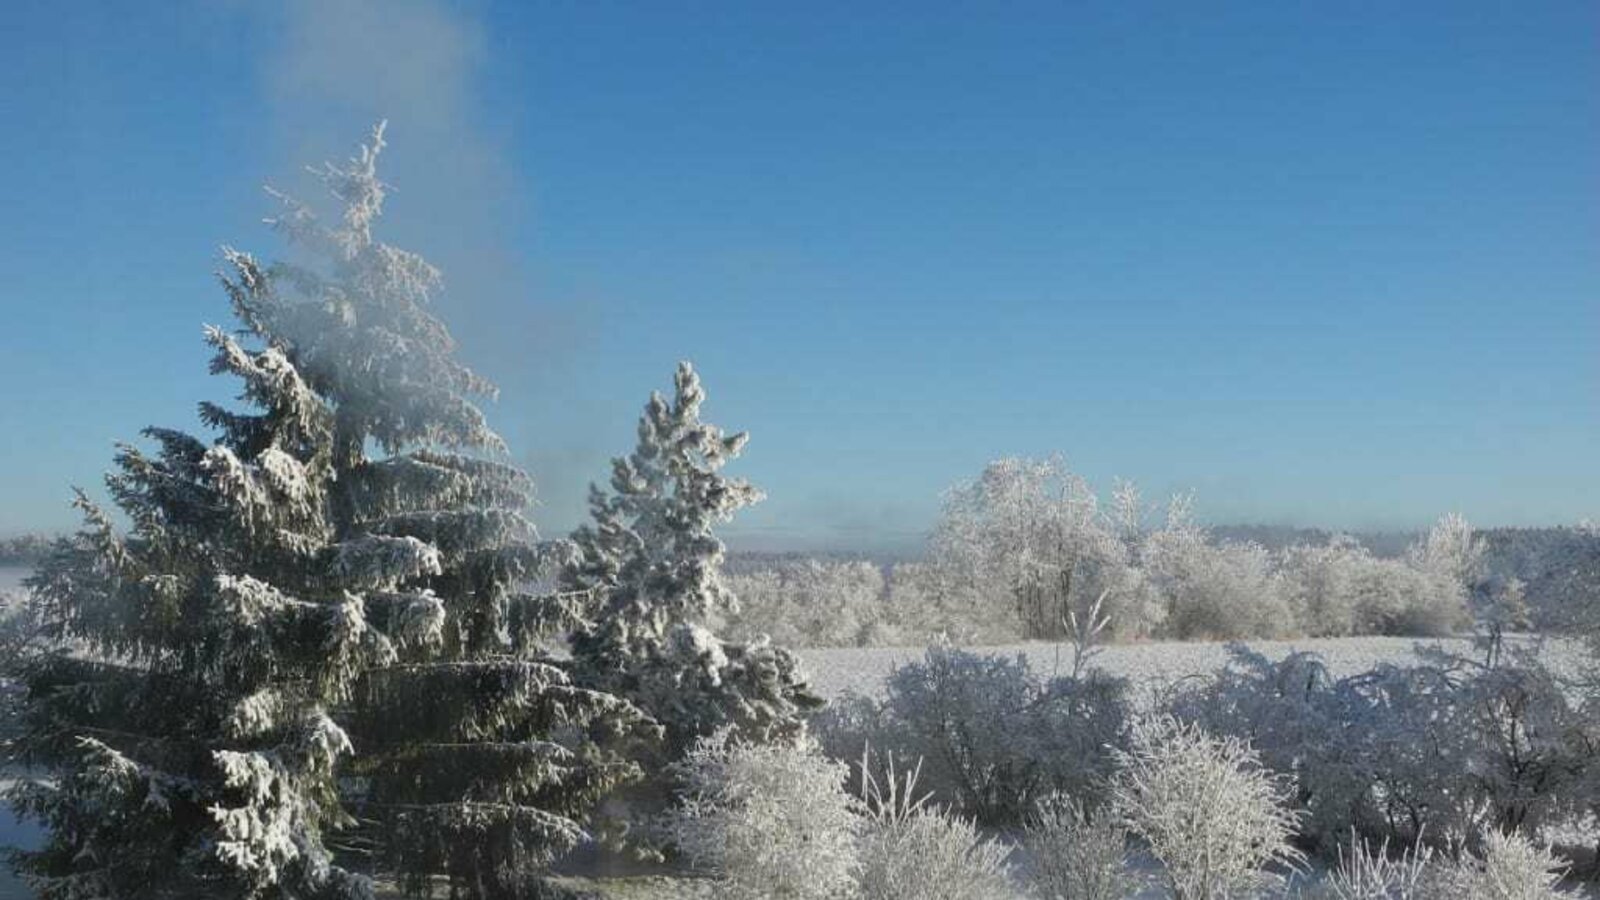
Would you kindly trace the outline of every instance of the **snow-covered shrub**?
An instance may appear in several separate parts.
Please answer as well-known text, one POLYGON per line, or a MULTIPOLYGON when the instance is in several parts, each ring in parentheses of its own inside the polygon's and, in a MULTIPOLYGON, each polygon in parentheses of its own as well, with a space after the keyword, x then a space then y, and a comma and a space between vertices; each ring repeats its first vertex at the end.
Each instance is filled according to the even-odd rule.
POLYGON ((1023 631, 1014 616, 996 614, 992 597, 986 596, 966 578, 955 577, 943 567, 931 563, 899 563, 890 570, 888 588, 888 619, 896 624, 900 639, 909 644, 926 644, 934 635, 943 635, 957 645, 976 646, 1006 644, 1023 640, 1023 631))
POLYGON ((1469 589, 1475 587, 1485 574, 1484 563, 1486 544, 1483 538, 1476 535, 1469 522, 1458 513, 1450 513, 1441 517, 1424 537, 1407 549, 1406 560, 1417 569, 1437 574, 1469 589))
POLYGON ((1032 719, 1042 692, 1024 656, 977 655, 946 646, 929 646, 922 661, 899 667, 887 679, 887 709, 892 737, 886 749, 908 758, 922 758, 931 788, 986 823, 1006 822, 1024 813, 1036 798, 1048 792, 1044 761, 1031 744, 1036 731, 1032 719))
POLYGON ((1400 635, 1425 637, 1453 635, 1463 629, 1470 620, 1464 588, 1458 581, 1438 572, 1417 568, 1399 560, 1375 559, 1365 569, 1357 585, 1357 633, 1400 635))
POLYGON ((1045 682, 1038 704, 1024 723, 1031 728, 1022 743, 1025 751, 1043 757, 1048 792, 1063 792, 1095 805, 1103 799, 1116 765, 1113 752, 1128 745, 1130 724, 1133 718, 1128 681, 1092 668, 1077 677, 1055 677, 1045 682))
POLYGON ((1278 553, 1277 564, 1283 578, 1285 594, 1304 635, 1312 637, 1336 637, 1358 633, 1360 617, 1357 585, 1363 570, 1372 559, 1370 553, 1353 539, 1340 534, 1325 545, 1299 544, 1284 549, 1278 553))
POLYGON ((1455 858, 1440 863, 1428 875, 1428 882, 1424 896, 1428 900, 1558 900, 1579 895, 1558 888, 1567 867, 1545 846, 1537 845, 1525 837, 1491 829, 1481 833, 1477 852, 1468 852, 1459 846, 1455 858))
POLYGON ((1364 630, 1372 633, 1426 637, 1450 636, 1461 632, 1470 626, 1472 620, 1466 592, 1462 584, 1445 574, 1392 561, 1383 561, 1376 571, 1385 577, 1369 583, 1369 607, 1373 612, 1367 617, 1373 624, 1364 630))
POLYGON ((1138 884, 1128 869, 1127 834, 1120 821, 1103 811, 1091 811, 1080 802, 1063 794, 1055 794, 1043 799, 1024 830, 1023 843, 1028 861, 1028 880, 1035 894, 1043 900, 1122 900, 1133 895, 1138 884))
POLYGON ((1533 661, 1491 669, 1444 657, 1424 666, 1387 666, 1335 681, 1315 654, 1299 653, 1275 663, 1242 647, 1233 647, 1230 663, 1209 682, 1177 695, 1170 707, 1176 715, 1216 733, 1249 738, 1267 767, 1295 778, 1307 836, 1327 852, 1340 845, 1352 827, 1361 837, 1406 846, 1424 835, 1435 840, 1488 825, 1498 829, 1532 829, 1574 810, 1586 795, 1581 779, 1594 769, 1597 730, 1549 672, 1533 661))
POLYGON ((844 789, 849 767, 844 763, 826 759, 807 738, 792 743, 752 744, 735 742, 726 730, 698 741, 676 767, 682 787, 680 803, 668 813, 662 830, 689 864, 717 873, 736 897, 839 898, 850 896, 857 886, 857 843, 862 822, 859 803, 844 789))
POLYGON ((1289 805, 1294 793, 1292 781, 1265 768, 1249 743, 1237 737, 1214 737, 1195 725, 1161 717, 1135 723, 1130 750, 1118 753, 1119 768, 1112 787, 1112 806, 1133 833, 1143 838, 1162 865, 1165 884, 1177 900, 1209 900, 1257 890, 1281 880, 1266 867, 1296 864, 1302 856, 1291 844, 1298 818, 1289 805))
POLYGON ((1330 900, 1426 900, 1430 889, 1430 863, 1434 854, 1431 849, 1419 844, 1408 849, 1397 857, 1390 856, 1388 840, 1375 847, 1366 842, 1357 840, 1353 834, 1350 845, 1340 852, 1338 863, 1316 895, 1330 900))
POLYGON ((1460 632, 1472 623, 1470 603, 1484 576, 1485 541, 1475 535, 1470 525, 1459 514, 1447 514, 1440 519, 1426 535, 1407 549, 1403 562, 1394 560, 1386 570, 1390 584, 1377 586, 1393 588, 1380 607, 1376 602, 1376 629, 1382 633, 1427 636, 1441 636, 1460 632))
POLYGON ((1459 839, 1451 846, 1451 853, 1437 853, 1418 844, 1396 858, 1387 855, 1387 843, 1375 849, 1364 843, 1341 853, 1339 864, 1316 894, 1328 900, 1557 900, 1578 895, 1558 888, 1566 866, 1546 848, 1519 835, 1490 830, 1479 835, 1477 851, 1471 851, 1459 839))
POLYGON ((939 644, 928 648, 922 661, 897 668, 887 680, 887 698, 878 723, 886 749, 904 758, 922 758, 930 787, 985 824, 1013 823, 1030 813, 1038 799, 1057 789, 1087 798, 1099 796, 1113 767, 1111 751, 1124 744, 1128 718, 1127 683, 1094 670, 1081 679, 1059 678, 1046 682, 1036 676, 1024 656, 979 655, 939 644))
POLYGON ((1286 595, 1302 633, 1314 637, 1383 634, 1427 636, 1452 633, 1463 623, 1464 596, 1456 581, 1399 560, 1378 558, 1350 537, 1339 535, 1323 545, 1297 545, 1281 550, 1276 559, 1286 595))
POLYGON ((833 562, 810 559, 783 563, 745 575, 728 575, 725 582, 738 600, 738 612, 728 615, 730 637, 746 640, 765 633, 780 645, 801 647, 818 646, 833 647, 883 645, 897 642, 897 623, 889 620, 884 574, 880 568, 866 561, 833 562))
POLYGON ((900 563, 887 570, 865 561, 786 560, 727 575, 724 582, 737 599, 737 609, 720 614, 713 622, 730 637, 744 640, 765 633, 778 645, 800 647, 879 646, 921 645, 940 635, 962 645, 1010 644, 1024 638, 1015 616, 996 615, 993 602, 970 578, 953 574, 949 569, 927 562, 900 563))
POLYGON ((1209 733, 1248 739, 1266 767, 1296 779, 1298 803, 1308 812, 1301 825, 1327 849, 1335 848, 1354 822, 1360 824, 1363 833, 1383 831, 1382 816, 1370 811, 1376 776, 1366 765, 1375 748, 1349 746, 1341 721, 1345 715, 1361 716, 1351 727, 1357 731, 1373 724, 1363 711, 1348 702, 1354 695, 1337 691, 1321 658, 1302 651, 1275 663, 1243 645, 1229 645, 1230 662, 1207 681, 1193 684, 1170 699, 1168 709, 1181 720, 1195 723, 1209 733))
POLYGON ((1572 811, 1584 800, 1580 788, 1584 776, 1600 759, 1600 730, 1573 702, 1559 680, 1536 660, 1526 659, 1515 665, 1465 668, 1455 684, 1459 726, 1465 734, 1469 754, 1463 766, 1467 787, 1483 806, 1488 825, 1496 831, 1519 830, 1527 834, 1572 811))
POLYGON ((1174 503, 1165 526, 1146 537, 1142 557, 1146 575, 1159 592, 1165 605, 1164 634, 1177 639, 1222 639, 1252 637, 1267 638, 1296 633, 1297 625, 1270 552, 1260 544, 1211 540, 1206 531, 1189 520, 1186 504, 1174 503))
POLYGON ((890 730, 889 714, 886 704, 870 696, 847 691, 832 699, 808 721, 808 732, 828 758, 854 764, 863 759, 869 748, 892 752, 901 741, 900 736, 890 730))
POLYGON ((972 822, 929 802, 931 794, 918 794, 918 765, 897 775, 892 756, 886 756, 886 771, 881 777, 875 773, 870 751, 864 751, 859 765, 860 789, 868 814, 860 847, 860 881, 858 897, 862 900, 998 900, 1011 896, 1004 866, 1009 851, 1003 844, 981 835, 972 822))
POLYGON ((1086 607, 1104 593, 1114 598, 1113 619, 1119 632, 1140 633, 1143 625, 1134 609, 1122 610, 1120 603, 1137 595, 1129 587, 1137 578, 1129 563, 1127 548, 1086 481, 1068 470, 1059 456, 1043 460, 1004 459, 991 462, 977 479, 950 489, 930 544, 933 560, 949 577, 990 598, 1008 598, 1015 620, 1026 638, 1060 637, 1067 610, 1086 607))

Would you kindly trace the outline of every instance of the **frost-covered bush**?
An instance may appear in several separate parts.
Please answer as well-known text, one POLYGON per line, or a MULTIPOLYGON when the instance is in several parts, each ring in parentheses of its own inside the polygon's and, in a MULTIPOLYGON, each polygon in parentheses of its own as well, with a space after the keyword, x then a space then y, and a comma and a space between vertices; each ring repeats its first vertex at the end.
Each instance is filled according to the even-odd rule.
POLYGON ((1451 853, 1440 853, 1417 844, 1395 858, 1387 853, 1388 846, 1355 845, 1341 853, 1339 863, 1316 894, 1328 900, 1557 900, 1578 895, 1558 888, 1567 867, 1547 848, 1519 835, 1490 830, 1479 834, 1476 850, 1470 850, 1459 839, 1450 846, 1451 853))
POLYGON ((1006 822, 1024 813, 1036 798, 1050 791, 1045 758, 1033 741, 1042 691, 1024 656, 979 655, 939 645, 928 648, 922 661, 897 668, 887 680, 887 708, 892 743, 886 748, 906 758, 922 758, 931 787, 986 823, 1006 822))
POLYGON ((825 758, 810 740, 768 744, 737 743, 726 730, 698 741, 675 767, 682 787, 679 804, 668 813, 662 830, 678 851, 692 865, 716 873, 737 897, 838 898, 851 896, 857 884, 857 843, 862 823, 859 804, 845 789, 849 765, 825 758))
POLYGON ((1313 637, 1345 636, 1359 632, 1361 613, 1357 586, 1364 569, 1372 559, 1371 554, 1352 538, 1340 535, 1324 545, 1294 545, 1279 552, 1277 563, 1284 581, 1285 594, 1305 635, 1313 637))
POLYGON ((1146 572, 1165 602, 1164 634, 1179 639, 1269 638, 1295 633, 1298 628, 1270 552, 1259 544, 1213 540, 1180 512, 1170 517, 1167 526, 1148 536, 1143 555, 1146 572))
POLYGON ((1456 856, 1428 873, 1424 897, 1428 900, 1558 900, 1579 895, 1558 888, 1567 867, 1552 854, 1548 846, 1540 846, 1520 835, 1503 833, 1491 829, 1481 835, 1477 852, 1471 853, 1459 848, 1456 856))
POLYGON ((1253 748, 1239 737, 1213 737, 1197 726, 1163 716, 1134 725, 1131 750, 1118 753, 1119 768, 1112 787, 1112 806, 1130 830, 1148 843, 1152 853, 1162 864, 1165 884, 1176 900, 1210 900, 1258 890, 1281 880, 1266 867, 1296 864, 1302 856, 1291 844, 1298 818, 1289 805, 1294 793, 1292 781, 1265 768, 1253 748))
POLYGON ((1533 829, 1573 811, 1586 795, 1582 779, 1593 770, 1597 735, 1594 725, 1547 670, 1533 661, 1490 669, 1447 657, 1417 666, 1387 666, 1333 681, 1318 656, 1301 652, 1275 663, 1244 648, 1234 647, 1229 665, 1213 679, 1173 698, 1172 712, 1215 733, 1249 738, 1268 767, 1295 778, 1307 836, 1327 852, 1340 845, 1352 827, 1362 837, 1404 847, 1424 835, 1435 840, 1488 825, 1498 829, 1533 829))
POLYGON ((1104 593, 1114 598, 1113 618, 1119 633, 1143 634, 1142 610, 1121 605, 1140 595, 1132 589, 1138 576, 1129 563, 1128 548, 1085 480, 1069 471, 1059 456, 1043 460, 1003 459, 991 462, 977 479, 950 489, 930 544, 932 559, 951 578, 994 601, 1009 600, 1009 610, 1026 638, 1053 638, 1063 635, 1067 611, 1088 606, 1104 593))
POLYGON ((1366 842, 1355 840, 1353 834, 1350 846, 1340 851, 1338 863, 1316 895, 1329 900, 1424 900, 1429 896, 1432 850, 1419 844, 1394 857, 1389 854, 1389 844, 1386 840, 1375 848, 1366 842))
POLYGON ((927 650, 922 661, 897 668, 887 680, 887 701, 874 717, 857 702, 856 713, 862 720, 873 719, 884 748, 903 758, 921 758, 930 788, 985 824, 1015 823, 1028 814, 1040 798, 1060 789, 1088 799, 1100 796, 1113 767, 1111 751, 1125 743, 1128 718, 1127 683, 1094 670, 1081 679, 1059 678, 1046 682, 1035 675, 1024 656, 979 655, 936 644, 927 650))
POLYGON ((1044 799, 1024 830, 1023 843, 1028 861, 1028 880, 1035 894, 1043 900, 1122 900, 1133 895, 1139 885, 1128 869, 1127 834, 1121 822, 1103 811, 1091 811, 1078 801, 1063 794, 1056 794, 1044 799))
POLYGON ((890 570, 887 601, 888 609, 887 619, 894 623, 900 640, 910 644, 926 644, 934 635, 943 635, 956 645, 975 646, 1006 644, 1022 640, 1023 632, 1015 618, 1008 615, 996 615, 993 601, 965 578, 957 577, 935 563, 899 563, 890 570))
POLYGON ((1460 582, 1437 571, 1421 569, 1405 561, 1377 558, 1349 537, 1337 536, 1326 545, 1298 545, 1286 549, 1277 556, 1287 598, 1303 633, 1312 637, 1384 634, 1425 636, 1451 634, 1465 623, 1465 594, 1460 582))
POLYGON ((1549 670, 1532 660, 1516 665, 1466 669, 1455 687, 1459 722, 1469 750, 1463 766, 1468 789, 1483 806, 1488 825, 1499 832, 1514 829, 1528 834, 1578 808, 1584 799, 1582 790, 1584 774, 1594 769, 1600 747, 1600 732, 1549 670))
POLYGON ((886 757, 886 771, 881 777, 875 774, 870 752, 863 752, 860 764, 861 792, 868 814, 860 846, 860 880, 858 897, 862 900, 997 900, 1011 896, 1004 866, 1009 851, 1001 842, 982 836, 972 822, 930 803, 931 795, 918 793, 918 766, 904 771, 897 777, 892 757, 886 757))
POLYGON ((1469 523, 1458 514, 1447 514, 1440 519, 1423 538, 1409 547, 1405 555, 1403 572, 1411 576, 1400 601, 1378 625, 1383 633, 1433 636, 1459 633, 1472 623, 1470 602, 1484 577, 1485 541, 1475 535, 1469 523))
POLYGON ((898 735, 891 732, 890 717, 886 704, 870 696, 847 691, 832 699, 808 721, 808 732, 828 758, 856 764, 870 750, 893 752, 900 740, 898 735))
POLYGON ((882 569, 865 561, 832 562, 808 559, 795 562, 787 562, 748 574, 727 576, 726 583, 738 600, 738 611, 728 616, 730 637, 747 640, 766 633, 777 644, 796 647, 819 646, 835 647, 885 645, 898 642, 897 623, 888 619, 889 606, 885 603, 886 585, 882 569))
POLYGON ((747 639, 766 633, 776 644, 795 647, 886 646, 922 645, 940 635, 960 645, 992 645, 1018 642, 1025 635, 1013 615, 996 615, 993 600, 970 578, 928 562, 899 563, 886 570, 863 560, 843 562, 808 559, 778 562, 726 575, 725 583, 738 600, 736 610, 724 613, 715 622, 730 638, 747 639))
POLYGON ((1370 582, 1369 625, 1364 631, 1382 634, 1434 637, 1458 634, 1469 627, 1471 620, 1466 591, 1461 584, 1443 573, 1412 567, 1391 560, 1377 570, 1383 577, 1370 582))
POLYGON ((1441 517, 1424 537, 1407 549, 1406 561, 1417 569, 1434 573, 1469 588, 1474 587, 1484 576, 1485 541, 1475 533, 1468 521, 1458 513, 1450 513, 1441 517))
POLYGON ((1242 645, 1229 645, 1230 662, 1208 681, 1192 684, 1169 700, 1168 709, 1181 720, 1195 723, 1210 733, 1248 739, 1267 768, 1296 778, 1298 803, 1309 813, 1302 825, 1331 849, 1355 821, 1379 831, 1381 816, 1367 812, 1375 776, 1364 763, 1373 750, 1367 747, 1348 748, 1341 727, 1342 717, 1355 711, 1343 705, 1347 697, 1336 692, 1325 665, 1314 653, 1295 653, 1276 663, 1242 645))

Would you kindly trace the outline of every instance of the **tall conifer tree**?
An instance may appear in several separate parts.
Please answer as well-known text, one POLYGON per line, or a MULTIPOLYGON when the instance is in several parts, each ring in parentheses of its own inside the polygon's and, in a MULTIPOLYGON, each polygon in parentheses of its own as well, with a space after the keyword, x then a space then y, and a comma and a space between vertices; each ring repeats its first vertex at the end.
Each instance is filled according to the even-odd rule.
POLYGON ((520 469, 482 456, 505 449, 471 397, 495 395, 495 387, 453 359, 454 341, 427 307, 441 274, 418 256, 371 239, 370 228, 385 199, 374 165, 383 145, 381 130, 350 166, 326 166, 321 176, 345 207, 343 223, 323 226, 307 207, 288 199, 278 226, 294 241, 323 257, 321 268, 279 266, 275 279, 292 287, 299 300, 276 307, 311 381, 333 399, 336 490, 332 505, 335 531, 346 538, 417 539, 435 551, 438 565, 392 590, 390 608, 406 616, 438 606, 438 629, 362 675, 352 711, 360 789, 355 808, 376 825, 386 859, 409 893, 427 895, 437 875, 445 876, 453 896, 522 897, 549 863, 585 837, 580 822, 599 796, 638 770, 604 746, 646 731, 637 710, 615 697, 575 685, 565 663, 544 651, 546 637, 576 625, 577 597, 529 593, 522 588, 570 544, 541 544, 523 512, 532 501, 532 484, 520 469), (387 455, 369 459, 369 444, 387 455))
POLYGON ((371 885, 334 864, 323 831, 350 822, 343 799, 410 893, 426 894, 442 874, 454 895, 518 897, 549 861, 579 841, 588 804, 635 770, 601 744, 638 732, 644 719, 623 700, 573 684, 564 664, 541 650, 542 635, 572 625, 573 599, 520 592, 549 554, 523 515, 532 487, 520 470, 482 455, 504 449, 471 397, 493 394, 493 386, 454 360, 452 338, 427 307, 441 276, 420 257, 372 239, 385 196, 375 165, 383 145, 381 125, 356 160, 317 173, 343 205, 343 221, 330 227, 287 196, 277 227, 321 263, 266 266, 230 250, 227 286, 250 349, 214 329, 218 370, 240 374, 256 415, 203 403, 201 417, 221 433, 213 446, 174 432, 150 432, 163 448, 155 460, 125 448, 111 490, 135 527, 124 539, 91 507, 89 530, 59 551, 36 583, 57 634, 70 645, 34 678, 30 750, 63 766, 59 787, 28 789, 24 801, 53 827, 49 847, 21 862, 61 896, 362 896, 371 885))
POLYGON ((564 574, 564 584, 573 591, 594 593, 596 604, 589 626, 573 635, 574 656, 589 684, 632 700, 664 726, 668 757, 678 757, 694 740, 726 727, 747 740, 780 740, 793 737, 803 729, 804 715, 822 704, 805 685, 795 656, 763 639, 749 643, 723 642, 706 627, 714 613, 736 609, 737 600, 721 579, 725 548, 712 529, 763 496, 751 484, 722 474, 725 464, 739 455, 749 436, 743 432, 731 435, 699 418, 705 394, 690 362, 679 363, 672 402, 653 392, 638 425, 638 444, 630 456, 613 458, 609 492, 591 485, 591 521, 573 534, 580 553, 564 574))

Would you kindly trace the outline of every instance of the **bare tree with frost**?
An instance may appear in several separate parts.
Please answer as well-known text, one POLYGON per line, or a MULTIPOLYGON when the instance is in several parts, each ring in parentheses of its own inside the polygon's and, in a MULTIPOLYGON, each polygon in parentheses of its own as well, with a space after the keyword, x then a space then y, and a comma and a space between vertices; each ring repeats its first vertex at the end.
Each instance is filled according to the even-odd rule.
POLYGON ((748 643, 724 642, 706 627, 713 614, 736 608, 737 600, 721 578, 724 546, 712 529, 763 496, 750 483, 722 475, 724 464, 737 457, 747 440, 746 433, 728 434, 699 418, 705 395, 693 366, 684 361, 677 368, 673 400, 653 392, 638 425, 638 444, 630 456, 614 458, 609 492, 593 485, 590 501, 593 520, 573 534, 580 553, 562 578, 567 589, 597 596, 590 626, 573 637, 574 655, 590 683, 632 700, 665 727, 669 754, 675 757, 699 739, 727 726, 744 739, 763 740, 793 737, 803 728, 803 714, 822 702, 806 689, 795 657, 762 637, 748 643))
POLYGON ((200 417, 219 433, 211 445, 178 431, 151 429, 158 453, 123 447, 108 486, 133 527, 124 535, 80 494, 89 527, 58 548, 34 581, 42 618, 63 647, 31 673, 26 755, 55 767, 55 784, 20 787, 15 797, 51 829, 45 849, 18 859, 45 897, 366 897, 373 887, 355 868, 398 868, 402 886, 421 894, 440 873, 459 897, 515 896, 539 868, 582 838, 581 815, 592 800, 632 770, 599 744, 638 725, 638 711, 612 696, 575 686, 565 666, 537 650, 537 634, 572 622, 572 602, 517 592, 544 555, 522 513, 530 488, 525 474, 477 454, 502 448, 470 396, 492 394, 492 386, 452 359, 451 337, 426 306, 440 274, 419 257, 371 237, 385 194, 375 168, 383 143, 381 125, 356 159, 318 172, 345 209, 341 223, 329 227, 288 197, 276 227, 324 260, 318 268, 263 264, 229 249, 226 285, 241 330, 208 329, 216 372, 239 376, 250 412, 202 403, 200 417), (362 839, 334 852, 328 836, 347 825, 362 839))
POLYGON ((946 572, 959 573, 978 591, 1011 598, 1025 638, 1059 638, 1067 635, 1069 614, 1087 615, 1087 609, 1104 595, 1113 631, 1135 633, 1147 624, 1133 582, 1138 574, 1129 564, 1127 547, 1120 538, 1121 522, 1110 522, 1086 481, 1068 470, 1059 456, 1041 460, 1008 458, 991 462, 977 479, 949 490, 932 541, 933 557, 946 572))
POLYGON ((1141 555, 1146 574, 1159 591, 1167 606, 1163 621, 1167 634, 1180 639, 1212 639, 1237 636, 1274 637, 1294 631, 1292 612, 1285 597, 1281 573, 1274 568, 1272 555, 1261 545, 1253 542, 1216 541, 1193 519, 1188 497, 1178 497, 1170 504, 1166 525, 1147 536, 1141 555))

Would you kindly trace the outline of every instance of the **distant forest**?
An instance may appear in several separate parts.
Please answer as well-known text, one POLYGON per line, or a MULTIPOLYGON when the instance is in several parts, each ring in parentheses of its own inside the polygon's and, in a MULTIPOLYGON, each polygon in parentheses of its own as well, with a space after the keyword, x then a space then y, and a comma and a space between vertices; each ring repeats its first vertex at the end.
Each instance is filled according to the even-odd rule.
MULTIPOLYGON (((1555 526, 1551 527, 1495 527, 1474 530, 1485 541, 1484 576, 1488 585, 1501 585, 1513 579, 1521 582, 1532 608, 1545 611, 1538 625, 1559 628, 1550 611, 1571 608, 1579 597, 1600 597, 1600 530, 1592 526, 1555 526)), ((1274 552, 1297 546, 1324 546, 1338 534, 1348 534, 1377 558, 1398 559, 1424 533, 1418 531, 1346 532, 1278 525, 1217 525, 1206 528, 1211 542, 1257 543, 1274 552)), ((831 563, 868 562, 887 573, 897 564, 921 562, 921 554, 873 554, 847 551, 799 552, 736 552, 730 552, 726 568, 731 575, 748 575, 810 560, 831 563)))
MULTIPOLYGON (((1269 550, 1281 550, 1292 546, 1325 544, 1337 534, 1347 534, 1376 556, 1384 558, 1397 558, 1426 531, 1420 530, 1380 532, 1349 532, 1281 525, 1237 524, 1206 526, 1212 540, 1257 543, 1269 550)), ((870 562, 880 566, 922 561, 924 555, 918 551, 864 552, 843 550, 799 551, 748 551, 734 550, 729 552, 728 571, 743 572, 764 569, 771 565, 811 559, 828 562, 870 562)), ((1565 529, 1491 529, 1479 531, 1485 534, 1501 532, 1557 532, 1565 529)), ((1546 535, 1543 539, 1556 539, 1556 535, 1546 535)))
POLYGON ((40 562, 55 539, 55 535, 39 534, 25 534, 9 538, 0 538, 0 566, 30 566, 40 562))
MULTIPOLYGON (((1478 529, 1487 544, 1485 560, 1488 578, 1499 580, 1515 578, 1525 583, 1529 598, 1537 607, 1546 599, 1586 592, 1600 592, 1600 531, 1569 527, 1478 529)), ((888 555, 844 552, 791 553, 730 552, 727 569, 735 575, 765 570, 784 563, 813 559, 830 562, 867 561, 882 568, 918 560, 916 555, 902 554, 888 555)), ((1337 532, 1321 529, 1268 525, 1219 525, 1208 528, 1212 540, 1259 543, 1271 551, 1293 546, 1326 544, 1337 532)), ((0 539, 0 566, 32 566, 41 560, 57 536, 37 533, 0 539)), ((1355 533, 1350 535, 1377 557, 1398 558, 1421 533, 1396 531, 1355 533)))

